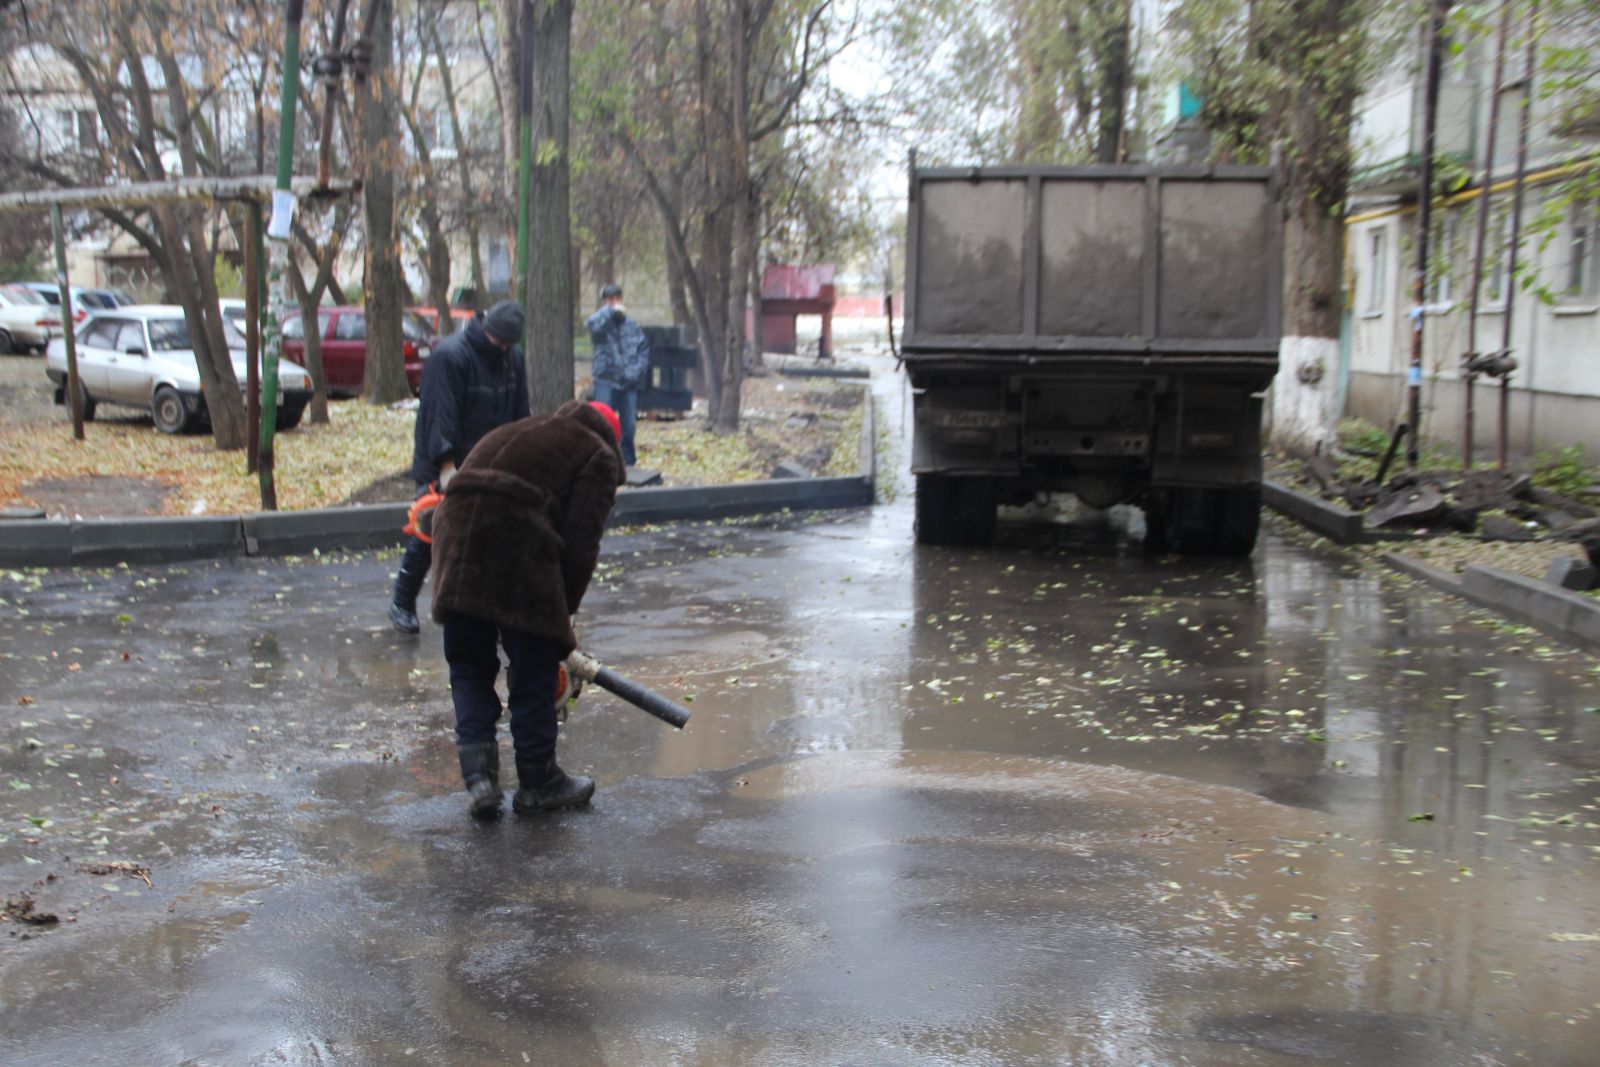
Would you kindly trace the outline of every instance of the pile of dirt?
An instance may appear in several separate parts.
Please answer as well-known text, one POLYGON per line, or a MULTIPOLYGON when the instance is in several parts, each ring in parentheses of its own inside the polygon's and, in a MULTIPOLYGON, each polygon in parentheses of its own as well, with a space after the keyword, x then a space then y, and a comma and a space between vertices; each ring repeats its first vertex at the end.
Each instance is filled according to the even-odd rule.
POLYGON ((1530 472, 1514 470, 1405 470, 1384 481, 1342 479, 1334 462, 1320 456, 1301 465, 1302 481, 1318 490, 1321 496, 1363 514, 1369 529, 1463 535, 1481 542, 1559 542, 1584 553, 1600 567, 1600 510, 1591 504, 1536 485, 1530 472))

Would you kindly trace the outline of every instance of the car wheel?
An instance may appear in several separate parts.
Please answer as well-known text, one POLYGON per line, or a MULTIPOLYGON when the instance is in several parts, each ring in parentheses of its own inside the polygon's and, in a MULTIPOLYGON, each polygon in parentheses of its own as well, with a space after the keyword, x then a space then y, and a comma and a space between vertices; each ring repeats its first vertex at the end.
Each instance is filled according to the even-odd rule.
POLYGON ((159 432, 169 434, 181 434, 187 430, 191 420, 181 395, 170 386, 161 386, 154 393, 151 410, 154 423, 159 432))
POLYGON ((15 351, 15 347, 13 339, 10 333, 4 329, 0 329, 0 355, 10 355, 15 351))
POLYGON ((80 404, 82 417, 85 422, 93 421, 97 407, 97 403, 80 383, 80 404))

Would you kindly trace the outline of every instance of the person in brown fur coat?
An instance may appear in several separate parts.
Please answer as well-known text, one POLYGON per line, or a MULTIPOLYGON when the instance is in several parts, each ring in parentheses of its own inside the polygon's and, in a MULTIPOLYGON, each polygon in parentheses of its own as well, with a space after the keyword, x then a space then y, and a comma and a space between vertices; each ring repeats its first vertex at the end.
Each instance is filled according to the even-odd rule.
POLYGON ((473 817, 490 818, 500 811, 499 756, 494 730, 502 709, 495 688, 502 647, 508 661, 509 712, 519 786, 512 803, 518 813, 581 806, 593 796, 594 780, 566 774, 556 763, 558 665, 577 647, 572 622, 596 567, 601 537, 618 488, 625 480, 618 415, 605 405, 569 401, 552 414, 522 419, 489 432, 474 448, 449 485, 433 517, 434 619, 441 624, 455 712, 459 762, 473 817))

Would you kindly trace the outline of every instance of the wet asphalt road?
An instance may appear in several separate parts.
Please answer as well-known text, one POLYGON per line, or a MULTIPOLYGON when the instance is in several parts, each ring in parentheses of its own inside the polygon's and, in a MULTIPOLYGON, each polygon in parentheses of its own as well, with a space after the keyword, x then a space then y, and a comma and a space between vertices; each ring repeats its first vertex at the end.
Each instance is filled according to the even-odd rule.
MULTIPOLYGON (((1600 664, 1375 567, 1335 557, 1277 524, 1248 563, 1144 558, 1134 521, 1013 516, 992 553, 915 548, 905 491, 873 511, 613 533, 581 627, 585 648, 695 710, 681 735, 605 694, 586 693, 562 735, 562 762, 601 783, 591 810, 474 826, 457 785, 437 627, 412 640, 389 632, 381 614, 393 558, 375 555, 0 576, 0 880, 9 908, 57 914, 57 926, 0 925, 0 1060, 8 1064, 1588 1064, 1600 1037, 1600 664)), ((882 381, 885 414, 894 419, 899 395, 882 381)))

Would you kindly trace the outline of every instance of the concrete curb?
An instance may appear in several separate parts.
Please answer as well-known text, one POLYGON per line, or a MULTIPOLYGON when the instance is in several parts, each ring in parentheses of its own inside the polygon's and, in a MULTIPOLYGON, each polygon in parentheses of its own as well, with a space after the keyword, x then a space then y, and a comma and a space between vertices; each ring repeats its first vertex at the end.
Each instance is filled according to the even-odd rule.
POLYGON ((1356 513, 1277 483, 1263 482, 1263 501, 1276 510, 1295 519, 1311 529, 1341 544, 1356 544, 1368 540, 1363 517, 1356 513))
POLYGON ((408 502, 378 505, 251 514, 240 518, 249 555, 268 556, 296 554, 333 547, 352 550, 379 548, 400 544, 405 540, 400 532, 409 510, 408 502))
MULTIPOLYGON (((246 556, 270 556, 381 548, 403 544, 402 530, 409 502, 241 515, 80 520, 10 520, 0 523, 0 566, 11 567, 161 563, 246 556)), ((785 511, 869 506, 875 499, 875 420, 870 389, 862 388, 864 413, 856 476, 820 478, 794 478, 711 486, 632 489, 619 493, 610 526, 702 519, 708 520, 785 511)))
POLYGON ((1591 652, 1600 651, 1600 601, 1546 582, 1478 564, 1469 564, 1460 578, 1400 553, 1390 552, 1381 556, 1386 564, 1430 584, 1444 592, 1455 595, 1512 619, 1532 625, 1550 635, 1591 652))

